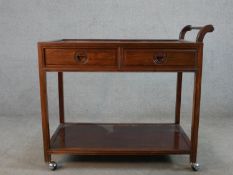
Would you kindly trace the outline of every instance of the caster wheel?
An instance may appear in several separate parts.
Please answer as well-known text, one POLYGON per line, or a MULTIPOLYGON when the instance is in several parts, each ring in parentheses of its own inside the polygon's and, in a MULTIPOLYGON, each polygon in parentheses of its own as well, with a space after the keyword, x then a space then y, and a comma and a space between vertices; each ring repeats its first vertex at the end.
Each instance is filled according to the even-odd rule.
POLYGON ((197 163, 191 163, 191 167, 193 171, 198 171, 200 169, 200 165, 197 163))
POLYGON ((52 161, 50 162, 49 163, 49 169, 53 171, 57 169, 57 163, 53 161, 52 161))

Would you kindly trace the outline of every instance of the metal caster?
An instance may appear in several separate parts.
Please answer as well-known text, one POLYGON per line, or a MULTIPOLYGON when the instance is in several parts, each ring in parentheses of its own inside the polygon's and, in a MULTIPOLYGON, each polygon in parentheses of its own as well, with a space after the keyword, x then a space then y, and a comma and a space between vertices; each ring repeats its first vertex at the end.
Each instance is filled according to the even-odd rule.
POLYGON ((200 169, 200 165, 197 163, 191 163, 191 167, 193 171, 198 171, 200 169))
POLYGON ((49 169, 53 171, 57 169, 57 163, 53 161, 52 161, 50 162, 49 163, 49 169))

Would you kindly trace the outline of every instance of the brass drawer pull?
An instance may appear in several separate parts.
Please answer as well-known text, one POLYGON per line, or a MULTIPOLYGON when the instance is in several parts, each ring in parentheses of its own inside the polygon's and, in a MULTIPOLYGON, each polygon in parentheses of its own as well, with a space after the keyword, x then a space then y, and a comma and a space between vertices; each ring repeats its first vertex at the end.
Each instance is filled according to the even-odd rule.
POLYGON ((86 64, 88 61, 87 53, 83 51, 84 52, 76 52, 74 58, 77 63, 82 64, 86 64))
POLYGON ((153 58, 153 62, 156 64, 163 64, 167 62, 167 58, 166 53, 157 53, 153 58))

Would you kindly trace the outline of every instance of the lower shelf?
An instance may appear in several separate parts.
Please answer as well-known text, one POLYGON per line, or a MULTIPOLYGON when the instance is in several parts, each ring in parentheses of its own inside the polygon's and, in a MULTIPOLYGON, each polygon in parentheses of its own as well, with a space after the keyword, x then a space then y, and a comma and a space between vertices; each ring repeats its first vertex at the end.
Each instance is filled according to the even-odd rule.
POLYGON ((66 123, 59 126, 51 139, 51 147, 49 151, 50 154, 66 154, 89 155, 154 155, 177 154, 190 154, 190 141, 180 125, 174 124, 110 124, 88 123, 66 123))

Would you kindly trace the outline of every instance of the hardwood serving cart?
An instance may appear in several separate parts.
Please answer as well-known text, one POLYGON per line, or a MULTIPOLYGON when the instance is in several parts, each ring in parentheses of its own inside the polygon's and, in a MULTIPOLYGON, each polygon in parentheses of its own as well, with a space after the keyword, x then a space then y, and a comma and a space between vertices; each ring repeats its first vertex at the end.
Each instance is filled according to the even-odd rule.
POLYGON ((49 168, 55 170, 57 166, 56 162, 51 161, 51 154, 96 155, 139 155, 143 156, 156 155, 185 154, 190 155, 190 161, 192 169, 196 171, 200 168, 196 160, 197 155, 198 135, 201 88, 203 49, 203 41, 205 34, 214 30, 213 25, 208 25, 201 27, 194 27, 187 25, 181 31, 178 40, 89 40, 67 39, 62 40, 38 43, 39 63, 39 71, 41 102, 42 125, 43 131, 44 156, 45 162, 49 162, 49 168), (175 121, 171 123, 156 123, 158 124, 146 123, 66 123, 64 117, 63 72, 173 72, 177 73, 176 105, 175 110, 175 121), (191 138, 188 137, 180 125, 180 116, 182 85, 182 76, 183 72, 194 72, 194 83, 193 106, 191 129, 191 138), (58 127, 51 137, 50 136, 48 109, 46 76, 47 72, 58 72, 59 112, 60 123, 58 127), (186 32, 194 29, 199 30, 195 42, 184 40, 186 32))

